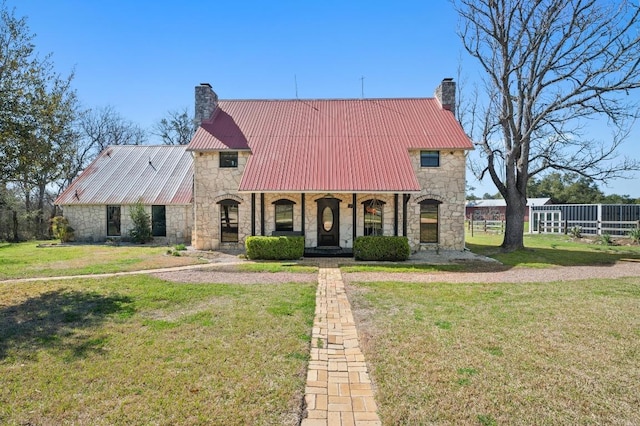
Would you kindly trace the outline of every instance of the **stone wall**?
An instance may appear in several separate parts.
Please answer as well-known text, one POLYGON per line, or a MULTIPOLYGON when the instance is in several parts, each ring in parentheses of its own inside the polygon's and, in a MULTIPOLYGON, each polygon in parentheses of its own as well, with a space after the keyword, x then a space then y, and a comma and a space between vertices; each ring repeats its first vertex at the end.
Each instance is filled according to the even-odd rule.
MULTIPOLYGON (((199 250, 235 249, 244 249, 244 239, 251 234, 251 194, 239 194, 238 190, 240 181, 250 153, 246 151, 239 151, 238 156, 238 168, 219 168, 219 152, 201 152, 195 153, 194 162, 194 226, 192 238, 192 245, 199 250), (220 205, 217 203, 225 199, 232 199, 238 202, 239 228, 238 243, 220 243, 220 205)), ((259 223, 259 200, 256 200, 256 210, 257 223, 259 223)))
MULTIPOLYGON (((460 250, 464 249, 465 155, 463 150, 452 151, 443 149, 440 154, 440 167, 430 168, 420 168, 420 150, 411 150, 410 155, 414 171, 423 189, 418 193, 412 193, 407 206, 407 234, 411 248, 415 250, 442 248, 460 250), (420 200, 432 198, 442 202, 439 206, 439 242, 435 244, 420 244, 420 200)), ((239 151, 237 168, 219 168, 219 152, 196 153, 194 163, 194 229, 191 244, 197 249, 206 250, 229 249, 243 249, 246 236, 251 236, 251 194, 237 192, 247 160, 250 154, 244 151, 239 151), (238 202, 239 228, 237 243, 220 243, 220 200, 232 199, 238 202)), ((275 201, 284 198, 294 202, 294 232, 302 231, 302 195, 297 193, 266 193, 264 197, 264 235, 271 235, 275 229, 275 201)), ((357 217, 356 236, 364 235, 364 208, 361 202, 374 198, 384 202, 383 213, 383 235, 394 235, 394 194, 372 194, 357 194, 355 207, 357 217)), ((345 248, 352 248, 353 226, 352 194, 330 194, 330 196, 340 199, 340 245, 345 248)), ((305 193, 305 247, 317 247, 317 200, 329 194, 324 193, 305 193)), ((260 193, 255 195, 255 235, 261 235, 261 208, 260 193)), ((403 235, 403 193, 398 193, 397 235, 403 235)))
POLYGON ((422 189, 419 194, 412 194, 407 207, 407 228, 410 246, 415 250, 442 248, 456 250, 464 250, 464 243, 465 184, 466 162, 465 152, 461 150, 440 150, 440 167, 431 167, 421 168, 420 163, 420 150, 411 150, 410 154, 412 165, 422 189), (439 242, 435 244, 420 244, 420 201, 425 199, 434 199, 440 201, 439 210, 439 242))
MULTIPOLYGON (((69 222, 70 226, 74 229, 75 241, 82 242, 102 242, 107 239, 106 210, 106 205, 65 205, 63 209, 63 214, 69 222)), ((166 237, 154 237, 154 243, 171 245, 181 243, 189 244, 191 240, 192 216, 192 205, 167 205, 166 210, 166 237)), ((130 217, 131 205, 121 205, 121 239, 127 240, 133 225, 130 217)), ((151 216, 152 206, 144 206, 146 212, 151 216)))

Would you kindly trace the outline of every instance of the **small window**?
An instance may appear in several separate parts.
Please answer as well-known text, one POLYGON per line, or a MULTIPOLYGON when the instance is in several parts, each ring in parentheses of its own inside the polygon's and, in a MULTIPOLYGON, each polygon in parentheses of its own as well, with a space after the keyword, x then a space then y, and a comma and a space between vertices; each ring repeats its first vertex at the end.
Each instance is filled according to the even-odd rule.
POLYGON ((420 202, 420 243, 439 243, 438 226, 439 220, 439 205, 441 202, 432 199, 428 199, 420 202))
POLYGON ((293 231, 293 208, 294 202, 286 199, 281 199, 274 202, 275 208, 275 231, 293 231))
POLYGON ((220 230, 221 242, 238 242, 238 202, 228 199, 220 202, 220 230))
POLYGON ((384 202, 374 199, 363 202, 364 210, 364 236, 373 235, 383 235, 383 212, 384 202))
POLYGON ((421 151, 421 167, 425 168, 426 167, 440 167, 440 151, 421 151))
POLYGON ((238 152, 220 152, 220 168, 237 168, 238 164, 238 152))
POLYGON ((152 235, 155 237, 166 237, 166 206, 162 205, 153 205, 152 208, 152 235))
POLYGON ((121 206, 107 206, 107 236, 121 236, 121 206))

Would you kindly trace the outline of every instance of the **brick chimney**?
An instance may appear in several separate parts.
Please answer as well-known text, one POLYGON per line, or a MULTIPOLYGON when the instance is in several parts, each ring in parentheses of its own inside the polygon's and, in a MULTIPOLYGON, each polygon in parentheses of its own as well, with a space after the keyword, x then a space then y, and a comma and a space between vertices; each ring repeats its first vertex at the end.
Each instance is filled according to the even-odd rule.
POLYGON ((456 88, 456 84, 453 80, 453 78, 444 78, 435 91, 435 96, 443 109, 451 111, 455 115, 455 106, 456 88))
POLYGON ((209 120, 216 109, 218 104, 218 95, 212 90, 212 86, 208 83, 202 83, 195 87, 195 110, 194 125, 196 130, 204 120, 209 120))

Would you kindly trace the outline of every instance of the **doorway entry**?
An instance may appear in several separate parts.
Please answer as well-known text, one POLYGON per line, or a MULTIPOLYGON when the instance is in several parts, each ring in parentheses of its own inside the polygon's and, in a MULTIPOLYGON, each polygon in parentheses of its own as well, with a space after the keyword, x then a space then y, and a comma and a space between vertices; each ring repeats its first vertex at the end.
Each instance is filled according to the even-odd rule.
POLYGON ((329 197, 317 200, 317 223, 318 247, 340 247, 340 237, 339 206, 340 200, 336 198, 327 198, 329 197))

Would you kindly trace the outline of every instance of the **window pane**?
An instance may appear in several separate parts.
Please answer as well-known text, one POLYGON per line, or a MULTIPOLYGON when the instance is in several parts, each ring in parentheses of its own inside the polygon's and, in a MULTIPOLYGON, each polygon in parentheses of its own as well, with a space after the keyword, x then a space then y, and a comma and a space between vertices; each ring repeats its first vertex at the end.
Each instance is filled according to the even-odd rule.
POLYGON ((420 223, 420 243, 438 243, 438 205, 434 204, 421 204, 420 223))
POLYGON ((276 231, 293 231, 293 204, 275 204, 275 223, 276 231))
POLYGON ((121 215, 120 206, 107 206, 107 236, 121 236, 121 215))
POLYGON ((220 167, 223 168, 236 168, 238 164, 238 152, 220 152, 220 167))
POLYGON ((220 204, 221 218, 221 242, 238 242, 238 204, 220 204))
POLYGON ((329 232, 332 230, 334 222, 334 217, 332 208, 329 206, 325 206, 322 212, 322 222, 324 231, 329 232))
POLYGON ((383 235, 382 225, 383 223, 383 204, 379 201, 373 200, 371 201, 366 201, 364 204, 364 235, 383 235))
POLYGON ((421 167, 439 167, 439 151, 421 151, 421 167))
POLYGON ((165 237, 166 235, 166 206, 152 206, 152 236, 165 237))

